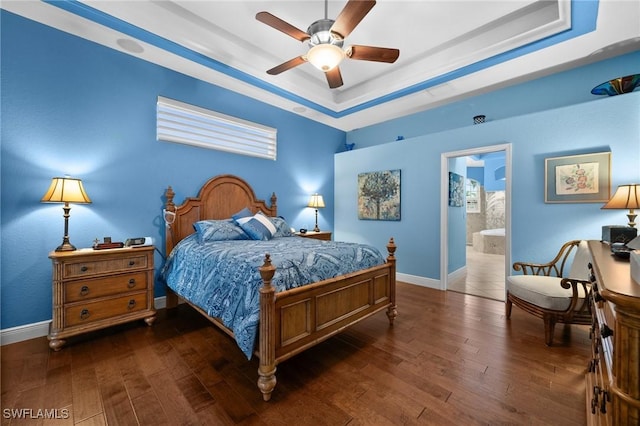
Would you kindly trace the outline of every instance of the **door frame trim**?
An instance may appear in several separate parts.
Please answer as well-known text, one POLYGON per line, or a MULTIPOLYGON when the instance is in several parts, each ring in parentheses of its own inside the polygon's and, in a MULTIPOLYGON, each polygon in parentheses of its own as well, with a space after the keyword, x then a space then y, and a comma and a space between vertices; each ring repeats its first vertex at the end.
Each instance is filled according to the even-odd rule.
POLYGON ((449 168, 448 164, 450 158, 463 157, 499 151, 505 151, 505 277, 508 276, 511 259, 511 217, 512 183, 512 143, 505 143, 503 144, 485 146, 457 151, 447 152, 441 154, 441 182, 440 223, 441 227, 440 244, 440 290, 447 290, 448 284, 448 260, 449 256, 448 249, 448 176, 449 168))

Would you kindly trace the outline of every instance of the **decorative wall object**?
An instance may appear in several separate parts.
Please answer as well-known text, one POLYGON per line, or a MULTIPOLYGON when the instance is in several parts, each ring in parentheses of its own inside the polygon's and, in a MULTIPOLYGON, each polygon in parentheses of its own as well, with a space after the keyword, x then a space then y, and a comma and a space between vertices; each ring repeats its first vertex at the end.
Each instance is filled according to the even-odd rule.
POLYGON ((453 172, 449 172, 449 206, 458 207, 462 207, 464 203, 464 194, 465 188, 464 181, 464 177, 458 174, 453 172))
POLYGON ((481 213, 481 186, 479 182, 473 179, 466 179, 466 209, 467 213, 481 213))
POLYGON ((368 172, 358 174, 358 218, 365 220, 377 220, 400 221, 400 189, 401 175, 400 170, 386 170, 388 171, 368 172))
POLYGON ((606 152, 559 157, 545 159, 545 203, 573 203, 606 202, 610 199, 610 172, 611 152, 606 152))
POLYGON ((591 93, 595 95, 606 95, 613 96, 633 92, 636 88, 640 86, 640 73, 612 79, 597 86, 592 89, 591 93))

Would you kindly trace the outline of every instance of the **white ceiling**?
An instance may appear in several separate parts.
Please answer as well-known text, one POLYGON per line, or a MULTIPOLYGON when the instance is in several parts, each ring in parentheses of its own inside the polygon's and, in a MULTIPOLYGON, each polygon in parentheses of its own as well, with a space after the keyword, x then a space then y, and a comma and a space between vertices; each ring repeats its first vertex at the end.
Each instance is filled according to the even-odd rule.
MULTIPOLYGON (((340 65, 344 86, 329 90, 324 74, 307 63, 275 76, 266 75, 266 70, 307 52, 308 46, 256 20, 256 12, 267 11, 303 31, 314 21, 324 18, 325 4, 321 0, 255 1, 162 1, 144 0, 114 1, 96 0, 52 2, 22 0, 1 2, 3 9, 197 78, 216 84, 346 131, 438 106, 470 96, 635 50, 640 50, 640 2, 633 0, 602 0, 595 2, 560 0, 537 1, 529 0, 444 0, 436 1, 380 0, 346 39, 345 45, 363 45, 398 48, 401 56, 392 64, 347 59, 340 65)), ((328 1, 328 18, 335 19, 347 2, 328 1)))

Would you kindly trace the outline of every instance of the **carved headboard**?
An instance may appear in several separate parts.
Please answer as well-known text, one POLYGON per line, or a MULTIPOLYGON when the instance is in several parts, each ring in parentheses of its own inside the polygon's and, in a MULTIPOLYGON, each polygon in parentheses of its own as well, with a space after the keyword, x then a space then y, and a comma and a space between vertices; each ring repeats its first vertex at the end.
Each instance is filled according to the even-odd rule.
POLYGON ((174 246, 181 240, 194 232, 193 224, 197 221, 211 219, 226 219, 246 207, 254 213, 260 211, 269 216, 277 216, 277 198, 275 193, 272 194, 269 207, 264 200, 257 200, 254 192, 247 182, 237 176, 229 175, 220 175, 212 178, 203 185, 197 197, 191 197, 186 199, 183 204, 176 206, 173 201, 175 194, 170 185, 165 192, 165 219, 169 224, 166 228, 166 254, 170 253, 174 246))

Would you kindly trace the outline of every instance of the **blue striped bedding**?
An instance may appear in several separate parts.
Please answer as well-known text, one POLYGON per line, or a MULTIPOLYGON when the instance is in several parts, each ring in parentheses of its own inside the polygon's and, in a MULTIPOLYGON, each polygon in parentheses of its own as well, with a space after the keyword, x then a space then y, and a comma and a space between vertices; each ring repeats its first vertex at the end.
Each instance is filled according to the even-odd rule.
POLYGON ((179 295, 204 310, 209 316, 219 318, 225 326, 233 331, 236 341, 243 353, 250 359, 255 345, 259 319, 259 289, 262 283, 258 269, 264 262, 265 253, 269 253, 276 270, 272 283, 278 292, 383 264, 385 259, 376 248, 361 244, 318 240, 294 236, 288 237, 279 237, 266 241, 244 240, 201 242, 192 234, 180 242, 170 254, 161 275, 169 287, 179 295))

